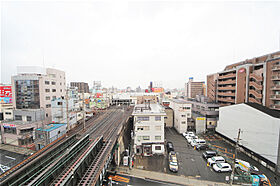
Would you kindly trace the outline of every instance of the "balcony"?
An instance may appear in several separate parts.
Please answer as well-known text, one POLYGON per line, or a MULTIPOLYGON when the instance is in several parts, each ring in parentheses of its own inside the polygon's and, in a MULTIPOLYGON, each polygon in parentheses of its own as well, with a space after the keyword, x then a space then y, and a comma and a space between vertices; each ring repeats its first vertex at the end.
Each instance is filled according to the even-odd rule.
POLYGON ((235 99, 233 99, 229 97, 227 98, 218 98, 218 102, 224 102, 235 103, 235 99))
POLYGON ((255 98, 260 99, 262 99, 262 92, 258 90, 256 90, 250 89, 249 92, 249 94, 252 94, 255 98))
POLYGON ((270 105, 270 108, 273 109, 280 110, 280 105, 270 105))
POLYGON ((271 87, 271 90, 280 90, 280 85, 275 85, 271 87))
POLYGON ((271 94, 270 99, 275 100, 280 100, 280 95, 272 95, 271 94))
POLYGON ((236 81, 234 80, 229 80, 225 81, 218 81, 218 85, 225 85, 232 84, 236 84, 236 81))
POLYGON ((280 69, 280 65, 278 64, 279 65, 275 65, 272 67, 272 71, 279 71, 280 69))
POLYGON ((235 95, 235 93, 229 92, 218 92, 217 94, 220 96, 230 96, 234 97, 235 95))
POLYGON ((280 80, 280 76, 272 76, 271 80, 280 80))
POLYGON ((257 83, 257 82, 250 81, 249 84, 249 86, 251 86, 258 90, 262 90, 262 88, 263 88, 261 83, 257 83))
POLYGON ((228 86, 224 87, 218 87, 218 90, 235 90, 236 87, 234 86, 228 86))
POLYGON ((219 75, 218 79, 220 80, 221 79, 234 78, 236 77, 236 74, 234 73, 229 73, 231 74, 223 75, 219 75))
POLYGON ((262 104, 261 100, 260 99, 256 99, 252 97, 249 97, 249 102, 254 103, 262 104))
POLYGON ((254 74, 250 74, 250 76, 248 77, 255 79, 257 81, 262 81, 263 80, 262 76, 261 76, 254 74))

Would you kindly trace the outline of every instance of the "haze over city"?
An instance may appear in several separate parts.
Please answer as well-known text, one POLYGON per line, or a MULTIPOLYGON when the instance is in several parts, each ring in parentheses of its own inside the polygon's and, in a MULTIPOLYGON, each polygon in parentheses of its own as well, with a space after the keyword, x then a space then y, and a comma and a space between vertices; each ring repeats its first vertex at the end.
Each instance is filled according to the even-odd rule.
POLYGON ((134 88, 140 85, 143 89, 151 81, 161 81, 165 88, 182 88, 190 76, 199 81, 206 81, 206 74, 214 73, 223 70, 226 65, 259 56, 279 50, 280 24, 279 25, 280 16, 279 12, 280 2, 219 2, 152 1, 97 1, 85 2, 71 1, 29 2, 1 1, 1 83, 11 83, 11 76, 16 74, 16 66, 32 65, 51 67, 65 71, 67 82, 74 81, 84 81, 92 85, 92 80, 102 80, 102 85, 109 87, 113 86, 123 88, 130 86, 134 88))

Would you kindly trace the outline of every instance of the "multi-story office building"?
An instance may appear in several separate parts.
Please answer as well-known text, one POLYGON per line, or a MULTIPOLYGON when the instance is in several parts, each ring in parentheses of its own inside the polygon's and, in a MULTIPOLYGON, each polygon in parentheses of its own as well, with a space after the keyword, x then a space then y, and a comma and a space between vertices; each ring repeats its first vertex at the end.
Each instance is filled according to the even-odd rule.
POLYGON ((13 103, 13 109, 43 109, 45 112, 46 119, 49 123, 51 120, 51 100, 56 98, 65 96, 66 83, 65 76, 65 72, 59 70, 48 68, 36 67, 25 66, 17 68, 17 75, 12 76, 12 81, 13 103))
POLYGON ((70 86, 73 87, 77 87, 78 88, 78 92, 81 93, 85 92, 83 93, 89 93, 89 88, 88 83, 82 82, 70 82, 70 86))
POLYGON ((247 102, 257 103, 270 108, 280 110, 280 51, 273 53, 269 54, 244 61, 227 66, 223 71, 213 74, 207 76, 207 89, 208 97, 213 101, 218 102, 221 106, 230 105, 247 102))
POLYGON ((146 103, 148 104, 139 104, 135 105, 134 110, 132 114, 134 117, 134 152, 137 154, 141 154, 145 156, 149 156, 153 154, 164 154, 164 118, 166 114, 163 107, 158 104, 150 104, 146 103))
POLYGON ((187 98, 195 98, 197 94, 198 95, 205 95, 205 82, 197 82, 193 81, 193 77, 190 77, 188 83, 185 84, 185 96, 187 96, 187 98))
POLYGON ((170 102, 170 108, 172 108, 174 113, 174 128, 181 134, 187 131, 187 130, 191 130, 195 129, 194 122, 193 122, 191 109, 192 105, 191 103, 185 100, 181 99, 172 99, 170 102))

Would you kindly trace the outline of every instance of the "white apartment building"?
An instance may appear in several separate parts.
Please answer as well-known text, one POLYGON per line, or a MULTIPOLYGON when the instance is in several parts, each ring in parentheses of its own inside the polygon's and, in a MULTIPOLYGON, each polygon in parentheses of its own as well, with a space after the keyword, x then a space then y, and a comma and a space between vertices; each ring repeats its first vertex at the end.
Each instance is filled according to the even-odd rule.
POLYGON ((174 126, 178 133, 182 134, 182 133, 192 129, 194 128, 194 125, 192 121, 192 117, 191 113, 192 104, 185 100, 180 99, 172 99, 170 102, 170 103, 169 107, 173 109, 174 113, 174 126))
POLYGON ((150 156, 154 154, 164 154, 165 150, 164 149, 164 118, 166 114, 163 107, 158 104, 151 104, 147 103, 145 104, 137 104, 134 108, 132 115, 134 116, 134 150, 135 154, 139 154, 146 156, 150 156))
POLYGON ((14 109, 44 109, 46 115, 46 119, 49 123, 51 120, 51 100, 54 99, 65 96, 66 84, 65 76, 65 72, 55 69, 30 66, 22 66, 17 68, 17 75, 12 76, 12 80, 13 104, 14 109))

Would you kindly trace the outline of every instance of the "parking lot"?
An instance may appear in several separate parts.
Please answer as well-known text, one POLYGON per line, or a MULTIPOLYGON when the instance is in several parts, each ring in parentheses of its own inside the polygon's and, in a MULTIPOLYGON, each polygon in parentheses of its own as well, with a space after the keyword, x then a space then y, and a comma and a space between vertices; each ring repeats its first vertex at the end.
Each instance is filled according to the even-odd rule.
MULTIPOLYGON (((241 152, 238 152, 237 157, 237 159, 241 159, 248 162, 252 165, 257 167, 259 169, 260 173, 264 174, 269 178, 271 185, 279 186, 280 184, 280 179, 279 177, 276 181, 275 178, 275 174, 269 169, 265 167, 261 164, 253 159, 249 157, 245 154, 241 152)), ((204 135, 203 138, 207 140, 207 142, 218 147, 220 147, 221 152, 222 151, 226 150, 228 155, 229 156, 234 153, 234 147, 231 145, 224 139, 218 135, 212 136, 214 135, 208 136, 210 135, 204 135)))
POLYGON ((8 169, 12 167, 20 162, 24 160, 25 156, 26 155, 23 155, 16 153, 8 151, 1 149, 0 150, 0 174, 7 170, 8 169))
POLYGON ((168 158, 166 155, 166 167, 167 173, 179 175, 190 176, 194 177, 198 179, 213 181, 220 182, 225 182, 225 177, 230 175, 230 173, 216 173, 212 168, 207 166, 207 161, 202 158, 202 154, 204 150, 199 151, 195 150, 190 146, 188 146, 187 140, 181 135, 177 133, 175 129, 166 128, 165 133, 166 137, 166 141, 170 141, 173 143, 175 152, 176 152, 178 161, 179 163, 179 168, 177 173, 174 173, 168 170, 168 158))

